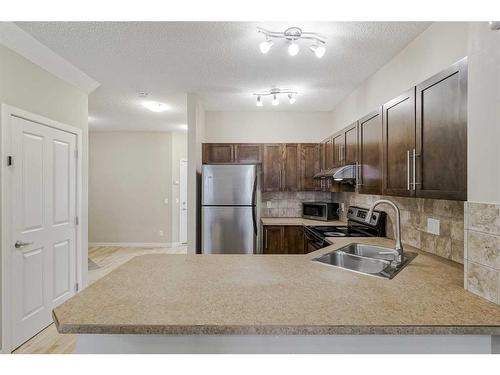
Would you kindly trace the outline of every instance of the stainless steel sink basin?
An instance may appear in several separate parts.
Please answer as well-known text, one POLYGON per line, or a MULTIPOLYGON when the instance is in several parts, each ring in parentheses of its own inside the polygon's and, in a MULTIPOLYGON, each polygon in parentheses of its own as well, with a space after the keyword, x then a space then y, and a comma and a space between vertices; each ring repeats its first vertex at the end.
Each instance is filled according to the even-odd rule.
POLYGON ((393 262, 397 253, 394 249, 377 246, 353 243, 314 259, 312 260, 336 267, 364 274, 391 279, 405 267, 412 260, 418 255, 416 253, 404 252, 404 259, 402 264, 395 266, 393 262))

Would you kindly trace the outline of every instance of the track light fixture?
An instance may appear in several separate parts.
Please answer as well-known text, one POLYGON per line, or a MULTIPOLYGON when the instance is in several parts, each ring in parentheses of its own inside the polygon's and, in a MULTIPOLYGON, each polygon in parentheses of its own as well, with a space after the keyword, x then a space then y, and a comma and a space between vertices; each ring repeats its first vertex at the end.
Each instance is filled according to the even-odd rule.
POLYGON ((303 32, 299 27, 292 27, 287 29, 283 32, 270 31, 260 27, 258 27, 258 32, 263 34, 266 36, 266 40, 259 45, 260 51, 266 55, 274 44, 273 39, 285 39, 288 43, 288 54, 291 56, 296 56, 300 50, 300 45, 296 42, 301 39, 306 40, 312 40, 313 42, 309 49, 314 53, 317 58, 322 58, 326 51, 325 45, 326 43, 326 38, 316 33, 310 32, 303 32))
POLYGON ((257 97, 256 102, 256 106, 261 107, 263 106, 262 96, 272 96, 272 106, 278 106, 280 102, 279 99, 279 95, 287 95, 290 105, 296 102, 297 91, 288 89, 273 88, 273 89, 266 91, 253 93, 253 95, 257 97))

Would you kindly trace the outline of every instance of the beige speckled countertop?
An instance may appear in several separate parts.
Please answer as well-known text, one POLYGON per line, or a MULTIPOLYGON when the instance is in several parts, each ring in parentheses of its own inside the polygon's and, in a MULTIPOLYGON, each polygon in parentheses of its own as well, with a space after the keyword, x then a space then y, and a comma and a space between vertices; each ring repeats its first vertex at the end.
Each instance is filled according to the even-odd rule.
POLYGON ((266 225, 289 226, 298 226, 303 225, 301 226, 320 225, 347 225, 346 222, 338 221, 340 220, 327 221, 313 220, 301 218, 293 217, 262 217, 261 220, 262 225, 266 225))
MULTIPOLYGON (((462 266, 435 256, 419 252, 418 256, 392 280, 381 279, 327 266, 310 260, 320 254, 331 251, 351 242, 359 242, 392 246, 394 241, 382 238, 334 238, 331 246, 306 255, 150 255, 138 256, 93 284, 54 310, 54 318, 60 333, 205 334, 470 334, 500 335, 500 307, 464 290, 462 266)), ((407 246, 407 250, 418 251, 407 246)))

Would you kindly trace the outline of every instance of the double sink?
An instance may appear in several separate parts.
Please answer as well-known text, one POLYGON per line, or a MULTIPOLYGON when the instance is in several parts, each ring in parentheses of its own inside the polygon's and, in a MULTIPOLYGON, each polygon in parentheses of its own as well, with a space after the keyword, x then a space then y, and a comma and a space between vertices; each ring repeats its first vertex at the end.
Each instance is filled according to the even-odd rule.
POLYGON ((313 259, 315 261, 336 267, 368 275, 391 279, 415 258, 418 254, 410 252, 404 252, 403 258, 401 263, 396 262, 397 253, 394 249, 371 245, 356 243, 352 243, 334 251, 313 259))

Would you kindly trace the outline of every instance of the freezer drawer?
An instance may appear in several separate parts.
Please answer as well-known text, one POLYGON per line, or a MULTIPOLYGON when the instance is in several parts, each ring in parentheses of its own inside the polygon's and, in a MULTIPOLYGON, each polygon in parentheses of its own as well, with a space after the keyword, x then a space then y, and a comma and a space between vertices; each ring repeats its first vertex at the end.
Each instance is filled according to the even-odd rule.
POLYGON ((212 206, 208 207, 202 207, 202 254, 253 254, 255 251, 256 241, 256 237, 252 212, 253 207, 249 206, 229 206, 221 207, 212 206))
POLYGON ((202 174, 203 187, 202 194, 202 205, 212 205, 216 206, 229 205, 253 205, 256 183, 256 165, 203 165, 202 174))

